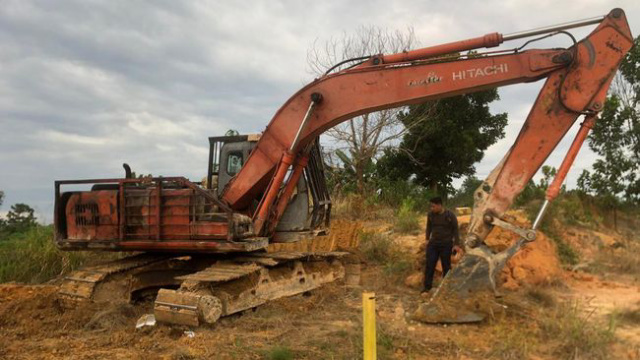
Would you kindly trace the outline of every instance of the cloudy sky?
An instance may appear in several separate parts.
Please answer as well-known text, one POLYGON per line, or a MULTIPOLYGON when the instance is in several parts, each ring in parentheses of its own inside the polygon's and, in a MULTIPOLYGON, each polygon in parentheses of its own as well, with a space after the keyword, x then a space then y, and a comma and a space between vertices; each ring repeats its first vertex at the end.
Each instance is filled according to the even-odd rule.
MULTIPOLYGON (((274 113, 287 98, 312 78, 306 62, 307 51, 314 44, 352 32, 361 25, 373 25, 392 30, 413 27, 419 45, 425 46, 498 32, 507 33, 605 14, 614 7, 622 7, 626 11, 634 36, 640 34, 640 1, 557 0, 519 1, 500 0, 470 1, 434 0, 408 1, 182 1, 172 0, 138 1, 94 0, 58 1, 0 0, 0 189, 5 191, 6 198, 0 212, 6 211, 12 203, 25 202, 35 207, 41 220, 51 222, 53 206, 53 180, 60 179, 118 177, 123 175, 121 164, 126 161, 138 172, 164 176, 183 175, 196 180, 205 175, 208 148, 207 137, 222 134, 230 128, 248 134, 262 131, 274 113)), ((540 87, 539 83, 510 86, 499 90, 503 100, 491 106, 495 112, 508 112, 510 121, 506 138, 490 148, 477 168, 479 176, 486 176, 512 143, 540 87)), ((583 152, 568 180, 571 186, 582 169, 588 168, 595 157, 588 150, 583 152)), ((558 166, 571 139, 566 139, 546 163, 558 166)), ((589 30, 576 30, 575 34, 582 38, 589 30)), ((507 43, 504 48, 515 47, 516 43, 507 43)), ((567 45, 548 43, 539 46, 567 45)))

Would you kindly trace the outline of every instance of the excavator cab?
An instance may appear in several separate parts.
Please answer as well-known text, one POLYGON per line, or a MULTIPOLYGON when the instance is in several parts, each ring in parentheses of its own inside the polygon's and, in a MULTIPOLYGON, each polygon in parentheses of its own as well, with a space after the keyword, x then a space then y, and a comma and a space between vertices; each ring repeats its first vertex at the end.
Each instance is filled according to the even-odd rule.
MULTIPOLYGON (((297 241, 310 235, 322 235, 326 233, 329 225, 331 208, 331 199, 327 189, 324 171, 324 165, 321 157, 320 146, 317 139, 311 148, 308 166, 298 181, 295 192, 290 199, 285 211, 275 227, 274 242, 290 242, 297 241)), ((203 185, 217 196, 221 194, 225 188, 240 171, 260 138, 259 134, 212 137, 209 138, 209 161, 207 175, 203 185)), ((256 209, 262 196, 262 194, 255 199, 249 209, 251 214, 256 209)))

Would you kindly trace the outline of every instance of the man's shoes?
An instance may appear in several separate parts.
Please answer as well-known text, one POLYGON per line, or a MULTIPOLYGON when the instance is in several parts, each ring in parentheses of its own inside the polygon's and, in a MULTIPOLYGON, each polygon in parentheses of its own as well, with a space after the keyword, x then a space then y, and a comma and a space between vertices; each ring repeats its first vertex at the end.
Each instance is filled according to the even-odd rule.
POLYGON ((421 295, 422 298, 429 298, 430 296, 431 289, 423 289, 420 295, 421 295))

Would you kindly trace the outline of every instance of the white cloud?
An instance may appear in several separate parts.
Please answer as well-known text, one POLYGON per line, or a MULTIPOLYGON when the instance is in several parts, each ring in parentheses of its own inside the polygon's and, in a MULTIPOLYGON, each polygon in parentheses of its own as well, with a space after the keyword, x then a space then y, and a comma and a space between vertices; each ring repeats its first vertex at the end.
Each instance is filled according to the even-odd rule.
MULTIPOLYGON (((204 174, 207 160, 207 137, 221 134, 232 128, 248 134, 262 131, 279 107, 310 78, 306 64, 307 51, 316 39, 321 41, 353 31, 359 26, 371 24, 392 29, 414 28, 419 43, 425 46, 477 36, 496 31, 505 33, 607 13, 614 6, 624 7, 636 36, 640 31, 640 4, 636 1, 488 1, 482 2, 437 0, 426 2, 381 0, 304 2, 290 0, 193 2, 164 0, 135 2, 110 0, 69 0, 65 1, 5 0, 0 7, 0 134, 0 187, 7 195, 3 209, 16 202, 29 203, 50 221, 52 212, 53 180, 64 178, 87 178, 121 176, 121 162, 129 162, 137 172, 166 175, 182 175, 199 180, 204 174)), ((477 168, 483 176, 494 166, 511 144, 541 84, 517 85, 499 90, 503 101, 492 106, 495 112, 508 111, 510 122, 506 139, 490 148, 477 168)), ((592 155, 578 158, 576 167, 589 167, 592 155)), ((539 46, 567 45, 565 39, 539 46)), ((557 151, 569 146, 565 141, 557 151)), ((569 175, 570 184, 576 176, 569 175)))

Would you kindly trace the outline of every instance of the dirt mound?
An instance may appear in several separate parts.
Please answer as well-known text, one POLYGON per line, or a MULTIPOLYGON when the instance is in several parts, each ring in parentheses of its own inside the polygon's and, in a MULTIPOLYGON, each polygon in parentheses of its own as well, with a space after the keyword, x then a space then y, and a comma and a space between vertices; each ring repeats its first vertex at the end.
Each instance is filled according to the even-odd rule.
POLYGON ((61 307, 57 298, 58 287, 50 285, 40 285, 32 286, 5 284, 0 286, 0 326, 12 326, 20 329, 19 333, 25 335, 45 332, 54 333, 62 333, 73 330, 111 330, 124 326, 130 326, 136 319, 140 310, 130 305, 114 304, 80 304, 75 309, 66 310, 61 307))
MULTIPOLYGON (((562 275, 562 271, 555 244, 539 230, 538 235, 535 241, 529 243, 507 263, 501 275, 501 279, 503 283, 502 287, 513 290, 523 285, 538 285, 551 283, 553 280, 562 275)), ((495 227, 485 241, 494 251, 502 251, 511 245, 518 239, 518 235, 512 232, 495 227)), ((519 211, 514 211, 507 215, 505 220, 523 228, 530 228, 530 224, 526 218, 525 214, 519 211)))
MULTIPOLYGON (((503 287, 512 290, 524 285, 535 285, 549 283, 561 275, 562 271, 554 243, 542 233, 538 231, 538 238, 533 242, 528 244, 508 262, 500 276, 503 287)), ((415 254, 414 268, 418 269, 406 278, 405 285, 415 288, 422 286, 424 269, 426 260, 425 255, 426 245, 422 239, 424 235, 420 235, 421 246, 415 254)), ((515 242, 519 238, 515 233, 495 227, 485 241, 494 251, 502 251, 515 242)), ((523 228, 531 228, 524 213, 517 211, 512 211, 504 219, 523 228)), ((470 220, 470 216, 459 216, 458 220, 461 228, 460 233, 464 234, 470 220)), ((441 275, 441 269, 439 261, 436 270, 436 278, 441 275)), ((451 259, 454 266, 458 259, 451 259)))

